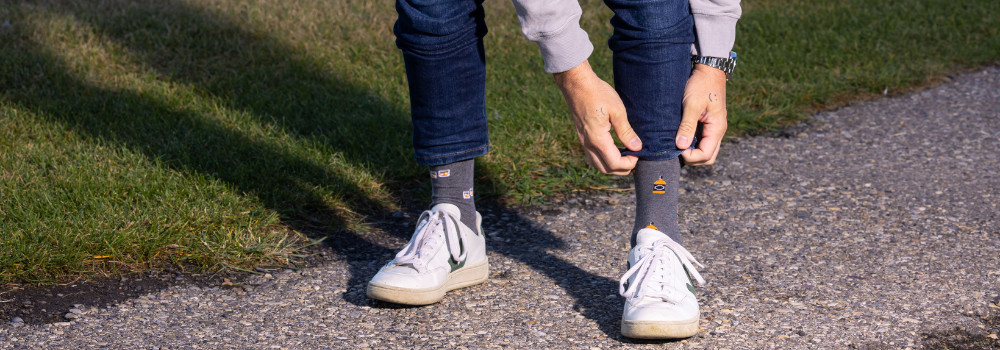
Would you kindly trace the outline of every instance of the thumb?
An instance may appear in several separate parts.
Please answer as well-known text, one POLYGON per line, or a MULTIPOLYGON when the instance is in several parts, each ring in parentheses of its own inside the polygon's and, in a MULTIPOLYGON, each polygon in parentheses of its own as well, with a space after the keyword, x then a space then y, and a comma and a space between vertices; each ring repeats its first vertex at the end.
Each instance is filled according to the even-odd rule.
POLYGON ((626 148, 632 151, 640 151, 642 148, 642 143, 630 125, 628 121, 626 112, 622 111, 616 112, 612 111, 609 118, 618 138, 622 141, 626 148))
POLYGON ((677 132, 675 143, 678 149, 686 149, 690 147, 700 118, 704 112, 704 108, 694 108, 686 104, 683 107, 683 114, 681 122, 677 132))

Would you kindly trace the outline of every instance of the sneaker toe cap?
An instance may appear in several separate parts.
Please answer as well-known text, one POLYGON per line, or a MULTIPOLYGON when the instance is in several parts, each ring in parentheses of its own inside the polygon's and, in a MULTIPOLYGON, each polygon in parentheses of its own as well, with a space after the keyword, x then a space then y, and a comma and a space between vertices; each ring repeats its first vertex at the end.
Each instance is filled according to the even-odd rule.
POLYGON ((630 300, 626 302, 623 314, 623 318, 627 320, 636 321, 675 322, 684 322, 699 318, 700 314, 698 305, 696 300, 687 300, 691 298, 687 298, 678 303, 665 302, 660 299, 645 297, 636 302, 630 300))
POLYGON ((434 287, 441 284, 445 278, 439 277, 440 273, 435 270, 419 273, 414 269, 403 266, 396 266, 394 267, 386 267, 381 270, 371 279, 371 283, 386 286, 408 289, 421 289, 434 287))

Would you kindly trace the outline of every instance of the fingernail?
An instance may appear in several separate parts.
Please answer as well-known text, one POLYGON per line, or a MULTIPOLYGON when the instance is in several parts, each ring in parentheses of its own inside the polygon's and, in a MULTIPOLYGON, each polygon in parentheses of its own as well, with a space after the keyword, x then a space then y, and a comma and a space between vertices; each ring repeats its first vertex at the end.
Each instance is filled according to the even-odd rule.
POLYGON ((629 143, 632 149, 637 149, 641 148, 642 144, 638 137, 634 137, 629 143))
POLYGON ((677 144, 679 148, 686 149, 689 147, 691 142, 688 137, 684 136, 678 136, 677 140, 677 144), (682 147, 680 146, 683 145, 682 147))

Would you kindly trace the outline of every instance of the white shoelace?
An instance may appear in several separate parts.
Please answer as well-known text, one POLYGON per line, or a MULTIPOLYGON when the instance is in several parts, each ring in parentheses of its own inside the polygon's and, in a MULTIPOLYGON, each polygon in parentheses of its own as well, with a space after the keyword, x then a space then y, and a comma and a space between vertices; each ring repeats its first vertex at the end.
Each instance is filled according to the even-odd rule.
POLYGON ((672 269, 666 264, 674 258, 678 258, 687 269, 688 274, 696 280, 700 285, 705 285, 705 281, 693 266, 692 262, 700 267, 704 267, 686 249, 672 239, 665 237, 650 244, 639 248, 640 251, 649 250, 641 259, 624 274, 620 281, 620 295, 627 298, 647 296, 662 299, 671 303, 679 295, 672 284, 669 278, 672 269), (625 286, 632 275, 637 275, 637 279, 626 290, 625 286))
POLYGON ((466 253, 462 251, 460 242, 466 240, 466 236, 459 226, 459 219, 446 211, 440 210, 436 212, 424 211, 418 221, 421 223, 411 241, 400 251, 396 254, 395 265, 402 265, 409 264, 420 273, 423 273, 428 260, 437 249, 440 243, 439 239, 443 238, 447 245, 451 257, 457 262, 465 261, 466 253))

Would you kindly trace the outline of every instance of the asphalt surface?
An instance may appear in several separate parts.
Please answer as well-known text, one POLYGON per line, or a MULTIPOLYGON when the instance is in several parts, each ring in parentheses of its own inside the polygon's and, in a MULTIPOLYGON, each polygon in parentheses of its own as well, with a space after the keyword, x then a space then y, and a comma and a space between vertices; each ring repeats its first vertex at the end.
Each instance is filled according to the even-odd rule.
POLYGON ((406 241, 418 212, 395 220, 385 230, 355 233, 369 248, 333 241, 328 261, 316 267, 251 277, 242 283, 215 287, 173 286, 108 306, 76 305, 68 322, 27 325, 0 319, 0 349, 34 348, 237 349, 444 348, 546 348, 565 349, 659 348, 678 349, 813 348, 817 349, 1000 348, 1000 306, 1000 123, 1000 69, 993 67, 958 76, 951 82, 924 91, 867 102, 816 115, 813 122, 782 137, 742 138, 726 145, 715 167, 685 169, 681 186, 681 222, 685 246, 706 266, 701 273, 709 282, 697 291, 702 307, 701 334, 683 341, 641 342, 623 338, 618 331, 623 299, 617 295, 619 278, 625 271, 627 236, 633 214, 630 190, 614 195, 584 195, 545 207, 519 208, 483 207, 492 269, 488 283, 452 292, 438 305, 404 308, 366 299, 363 285, 406 241))

